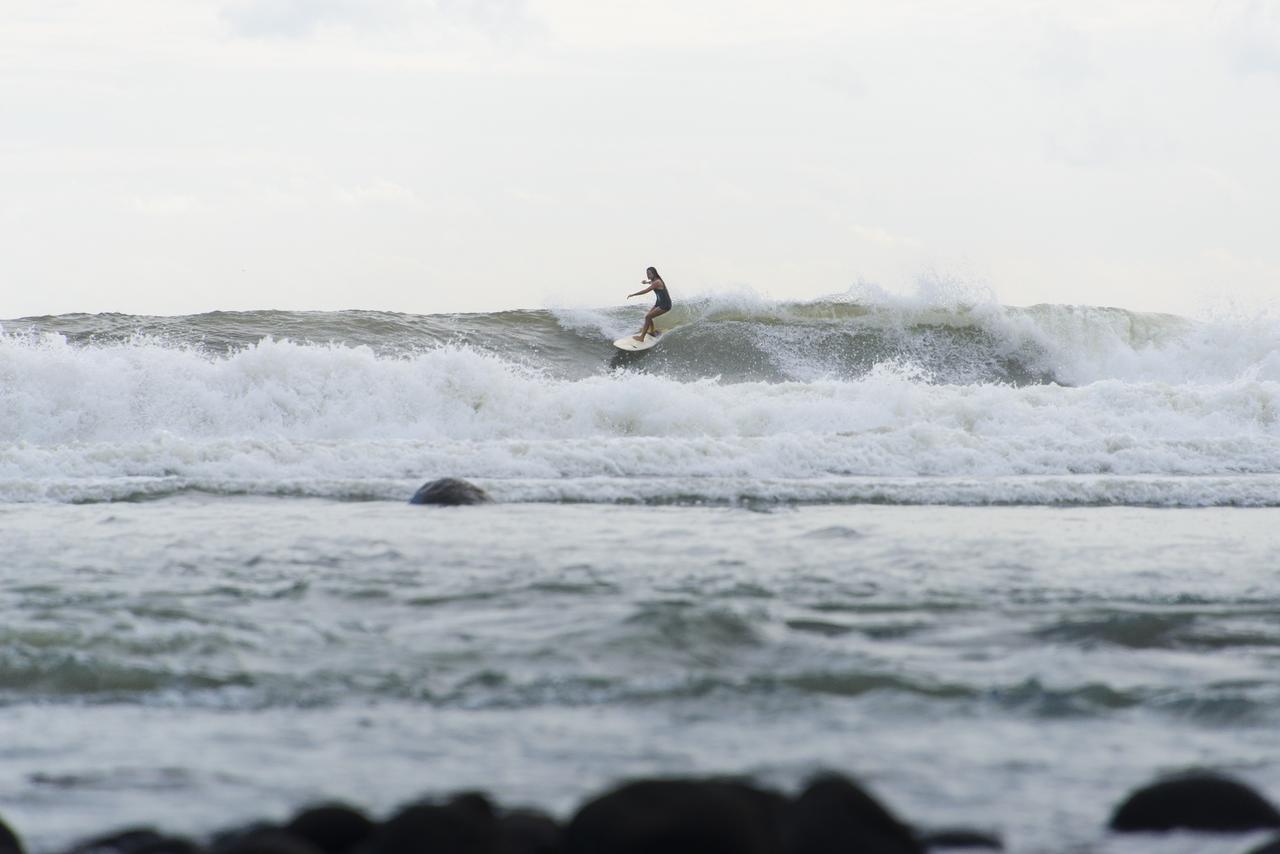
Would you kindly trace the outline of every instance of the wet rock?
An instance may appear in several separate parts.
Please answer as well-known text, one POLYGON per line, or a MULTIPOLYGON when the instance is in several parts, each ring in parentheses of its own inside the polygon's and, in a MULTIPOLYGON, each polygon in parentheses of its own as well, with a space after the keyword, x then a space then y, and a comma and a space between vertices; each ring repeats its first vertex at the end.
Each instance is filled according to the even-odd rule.
POLYGON ((1280 837, 1277 837, 1261 845, 1250 850, 1247 854, 1280 854, 1280 837))
POLYGON ((1280 814, 1273 805, 1248 786, 1232 779, 1210 774, 1195 774, 1163 780, 1139 789, 1117 808, 1110 821, 1110 829, 1121 832, 1151 832, 1183 829, 1213 832, 1245 832, 1259 829, 1280 827, 1280 814))
POLYGON ((925 849, 910 830, 869 794, 848 779, 837 775, 825 775, 814 780, 794 802, 788 812, 787 831, 790 851, 794 854, 844 854, 855 851, 865 854, 921 854, 925 849))
POLYGON ((183 837, 166 836, 147 846, 137 849, 133 854, 196 854, 201 851, 201 847, 191 840, 183 837))
POLYGON ((428 482, 418 489, 410 500, 411 504, 450 506, 472 505, 488 503, 492 500, 484 490, 464 480, 453 478, 443 478, 428 482))
POLYGON ((23 847, 16 833, 0 818, 0 854, 23 854, 23 847))
POLYGON ((232 846, 242 840, 254 835, 275 832, 280 829, 276 824, 260 820, 256 820, 241 825, 237 825, 221 829, 213 833, 209 839, 209 848, 214 851, 221 851, 232 846))
POLYGON ((449 807, 468 813, 478 820, 485 822, 494 822, 498 811, 489 797, 484 792, 468 791, 453 795, 448 802, 449 807))
POLYGON ((503 815, 499 822, 499 839, 498 850, 499 854, 560 854, 563 847, 563 832, 558 823, 550 817, 540 812, 528 810, 515 810, 503 815))
POLYGON ((130 828, 80 841, 67 850, 66 854, 83 854, 83 852, 120 852, 120 854, 129 854, 138 848, 151 844, 163 837, 153 828, 130 828))
POLYGON ((448 804, 417 804, 406 807, 378 828, 373 837, 361 850, 370 854, 491 854, 496 853, 497 829, 492 814, 483 809, 472 799, 460 799, 448 804))
MULTIPOLYGON (((65 854, 193 854, 199 849, 192 841, 181 837, 166 836, 151 828, 130 828, 79 842, 65 854)), ((4 850, 0 843, 0 851, 4 850)))
POLYGON ((324 854, 345 854, 372 836, 376 826, 365 814, 349 806, 341 804, 327 804, 306 809, 298 814, 282 828, 287 832, 312 844, 324 854))
POLYGON ((976 849, 1003 850, 1002 840, 993 834, 962 828, 943 828, 920 833, 916 836, 919 842, 928 851, 945 850, 976 849))
POLYGON ((281 829, 264 829, 242 835, 224 847, 214 848, 215 854, 322 854, 321 850, 310 842, 281 829))
POLYGON ((782 797, 733 781, 660 779, 632 782, 588 802, 577 813, 566 828, 564 851, 569 854, 745 854, 779 854, 783 851, 778 819, 785 803, 782 797))

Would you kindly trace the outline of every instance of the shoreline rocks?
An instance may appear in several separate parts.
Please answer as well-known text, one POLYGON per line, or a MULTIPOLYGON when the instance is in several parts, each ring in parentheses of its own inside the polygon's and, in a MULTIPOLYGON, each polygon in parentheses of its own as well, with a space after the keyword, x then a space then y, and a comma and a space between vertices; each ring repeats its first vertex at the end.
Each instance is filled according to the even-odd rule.
POLYGON ((1280 812, 1268 801, 1245 784, 1229 778, 1213 774, 1195 773, 1164 779, 1143 787, 1130 795, 1114 812, 1109 823, 1111 829, 1118 832, 1163 832, 1182 830, 1227 833, 1280 828, 1280 812))
MULTIPOLYGON (((63 854, 853 854, 922 854, 936 851, 1003 850, 1003 842, 996 834, 964 827, 923 830, 898 818, 864 787, 844 775, 828 773, 814 777, 802 791, 790 796, 747 780, 731 778, 657 778, 625 782, 586 800, 564 823, 536 809, 505 809, 480 792, 463 792, 447 798, 411 802, 379 822, 349 804, 331 803, 305 808, 284 823, 256 822, 221 831, 200 842, 147 827, 124 828, 84 840, 64 850, 63 854)), ((1280 813, 1271 802, 1243 782, 1214 774, 1199 772, 1161 779, 1135 790, 1116 807, 1107 826, 1114 834, 1170 832, 1243 833, 1280 827, 1280 813)), ((0 854, 25 854, 18 836, 0 819, 0 854)), ((1253 847, 1252 854, 1280 852, 1280 837, 1253 847)), ((1142 850, 1158 850, 1158 839, 1154 841, 1142 850)))

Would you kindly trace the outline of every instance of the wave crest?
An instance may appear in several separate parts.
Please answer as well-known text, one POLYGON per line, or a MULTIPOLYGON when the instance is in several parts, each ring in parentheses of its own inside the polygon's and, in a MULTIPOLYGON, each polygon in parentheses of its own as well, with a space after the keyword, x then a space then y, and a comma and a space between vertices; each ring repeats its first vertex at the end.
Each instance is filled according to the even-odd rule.
POLYGON ((862 501, 1043 503, 1274 504, 1280 501, 1270 478, 1280 470, 1280 347, 1266 323, 1232 329, 1110 309, 880 306, 841 303, 745 304, 708 301, 682 305, 663 344, 645 357, 620 359, 608 342, 609 325, 635 318, 616 312, 522 312, 418 318, 370 313, 205 315, 161 329, 138 317, 132 329, 122 316, 38 319, 19 333, 0 334, 0 496, 10 500, 107 500, 202 488, 213 491, 390 498, 431 474, 479 478, 508 500, 862 501), (297 334, 292 340, 268 334, 284 325, 297 334), (233 332, 247 343, 226 345, 233 332), (1046 380, 1072 378, 1071 388, 1046 380))

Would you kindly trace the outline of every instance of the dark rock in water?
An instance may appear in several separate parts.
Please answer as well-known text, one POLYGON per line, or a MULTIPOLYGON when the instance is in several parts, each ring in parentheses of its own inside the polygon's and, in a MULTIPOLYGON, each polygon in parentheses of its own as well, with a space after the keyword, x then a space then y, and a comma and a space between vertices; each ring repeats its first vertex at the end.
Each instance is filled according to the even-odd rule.
POLYGON ((157 831, 151 828, 129 828, 109 834, 80 841, 69 849, 65 854, 77 854, 90 851, 103 852, 121 852, 121 854, 130 854, 138 848, 149 845, 163 838, 157 831))
MULTIPOLYGON (((65 854, 106 854, 111 851, 117 854, 194 854, 198 849, 193 842, 185 838, 165 836, 150 828, 132 828, 107 835, 93 838, 79 842, 65 854)), ((0 842, 0 852, 5 850, 0 842)))
POLYGON ((23 848, 21 843, 15 832, 0 818, 0 854, 23 854, 23 848))
POLYGON ((812 782, 792 804, 787 820, 788 850, 796 854, 844 854, 855 851, 865 854, 921 854, 925 849, 916 839, 910 829, 867 793, 848 779, 837 775, 825 775, 812 782))
POLYGON ((487 814, 470 797, 459 799, 447 805, 418 804, 407 807, 380 826, 372 838, 361 850, 367 854, 475 854, 492 854, 496 850, 497 828, 491 813, 487 814))
POLYGON ((283 829, 288 833, 310 843, 326 854, 342 854, 351 850, 372 836, 377 825, 357 809, 341 804, 327 804, 306 809, 295 816, 283 829))
POLYGON ((961 828, 945 828, 919 833, 917 837, 919 843, 928 850, 980 849, 1003 850, 1002 840, 993 834, 961 828))
POLYGON ((222 829, 213 833, 210 838, 209 843, 210 850, 218 851, 227 848, 242 840, 254 835, 272 833, 281 830, 275 823, 258 820, 245 824, 222 829))
POLYGON ((489 797, 482 792, 467 791, 456 794, 449 799, 448 807, 468 813, 478 820, 490 822, 496 818, 497 811, 489 797))
POLYGON ((1280 854, 1280 837, 1277 837, 1251 850, 1246 854, 1280 854))
POLYGON ((778 854, 783 850, 778 821, 785 803, 781 797, 738 782, 659 779, 632 782, 591 801, 580 808, 565 830, 565 854, 761 854, 778 854))
POLYGON ((563 849, 563 831, 557 822, 543 813, 527 810, 515 810, 502 816, 499 823, 498 854, 559 854, 563 849))
POLYGON ((132 854, 197 854, 201 849, 191 840, 181 837, 163 837, 151 843, 133 850, 132 854))
POLYGON ((321 850, 309 841, 280 829, 264 829, 242 835, 226 846, 213 849, 218 854, 322 854, 321 850))
POLYGON ((442 478, 424 484, 410 500, 410 504, 419 504, 449 506, 471 505, 487 503, 492 500, 484 490, 464 480, 453 478, 442 478))
POLYGON ((1215 775, 1196 774, 1159 781, 1136 791, 1115 811, 1110 822, 1110 829, 1121 832, 1141 832, 1168 831, 1179 829, 1215 832, 1243 832, 1260 829, 1280 827, 1280 812, 1253 789, 1237 781, 1215 775))

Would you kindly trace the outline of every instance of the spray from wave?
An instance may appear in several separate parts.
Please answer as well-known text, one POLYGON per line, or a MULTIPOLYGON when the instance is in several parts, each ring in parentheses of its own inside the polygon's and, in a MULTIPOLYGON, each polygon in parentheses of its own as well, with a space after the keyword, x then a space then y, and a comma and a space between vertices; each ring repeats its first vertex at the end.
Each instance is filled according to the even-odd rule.
POLYGON ((189 491, 398 498, 424 477, 446 474, 483 479, 499 496, 515 500, 863 501, 1242 504, 1280 504, 1280 324, 1211 324, 1116 309, 1063 306, 940 305, 908 300, 773 303, 749 298, 719 298, 678 304, 661 347, 637 357, 614 351, 609 342, 636 325, 635 309, 534 311, 423 316, 376 313, 218 313, 181 318, 72 315, 7 322, 0 336, 0 500, 108 500, 189 491))

